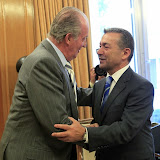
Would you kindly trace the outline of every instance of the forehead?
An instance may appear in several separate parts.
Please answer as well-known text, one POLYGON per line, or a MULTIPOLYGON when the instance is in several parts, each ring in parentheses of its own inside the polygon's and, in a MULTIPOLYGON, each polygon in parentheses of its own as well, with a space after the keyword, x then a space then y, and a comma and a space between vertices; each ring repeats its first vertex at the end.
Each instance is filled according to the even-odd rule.
POLYGON ((89 25, 85 20, 85 22, 81 24, 81 36, 88 36, 89 26, 89 25))
POLYGON ((106 44, 110 44, 110 45, 114 44, 118 44, 117 43, 120 39, 121 34, 119 33, 105 33, 102 38, 100 43, 101 45, 106 44))

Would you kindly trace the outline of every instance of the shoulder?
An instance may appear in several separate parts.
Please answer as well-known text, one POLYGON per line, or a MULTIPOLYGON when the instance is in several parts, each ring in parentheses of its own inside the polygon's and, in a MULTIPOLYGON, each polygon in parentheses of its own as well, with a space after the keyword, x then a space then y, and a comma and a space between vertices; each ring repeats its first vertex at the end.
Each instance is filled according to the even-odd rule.
POLYGON ((31 74, 49 74, 47 75, 55 74, 57 76, 62 76, 62 71, 63 73, 64 68, 60 60, 55 56, 43 47, 38 46, 30 55, 28 55, 23 64, 20 72, 19 73, 19 78, 24 79, 25 76, 25 79, 29 78, 31 74))
POLYGON ((129 67, 124 73, 121 77, 121 78, 127 80, 125 81, 130 81, 136 83, 150 83, 151 85, 151 82, 142 76, 135 72, 129 67))
POLYGON ((28 67, 30 71, 32 69, 39 64, 40 64, 42 68, 43 64, 44 66, 48 66, 49 68, 49 66, 54 67, 59 65, 60 64, 62 65, 60 60, 56 52, 49 42, 46 39, 42 41, 32 53, 28 55, 26 59, 25 58, 24 66, 27 66, 27 69, 28 67))
POLYGON ((152 85, 152 83, 148 80, 142 76, 134 72, 133 73, 133 74, 131 78, 131 80, 132 78, 134 82, 135 80, 135 83, 141 84, 145 84, 152 85))
POLYGON ((128 72, 127 70, 125 74, 124 72, 124 76, 123 74, 121 78, 124 80, 120 80, 120 81, 125 83, 127 88, 127 89, 136 90, 148 90, 153 91, 154 88, 152 83, 148 80, 142 76, 138 74, 131 69, 128 70, 128 72))

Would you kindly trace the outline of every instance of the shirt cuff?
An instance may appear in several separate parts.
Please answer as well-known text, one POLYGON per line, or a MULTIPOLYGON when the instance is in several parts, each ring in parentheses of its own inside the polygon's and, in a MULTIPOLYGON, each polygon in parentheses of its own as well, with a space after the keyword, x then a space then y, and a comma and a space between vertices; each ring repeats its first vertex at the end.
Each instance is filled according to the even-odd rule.
POLYGON ((94 84, 95 83, 89 82, 90 87, 93 88, 94 84))
POLYGON ((85 126, 86 134, 86 141, 85 139, 84 143, 88 143, 88 130, 85 126))

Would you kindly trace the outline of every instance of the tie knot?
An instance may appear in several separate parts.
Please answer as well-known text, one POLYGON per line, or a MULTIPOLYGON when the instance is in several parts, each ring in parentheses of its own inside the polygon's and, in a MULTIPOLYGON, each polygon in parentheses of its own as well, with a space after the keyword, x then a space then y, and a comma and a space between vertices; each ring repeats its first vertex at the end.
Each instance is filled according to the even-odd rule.
POLYGON ((76 103, 77 101, 77 92, 76 81, 74 72, 70 63, 68 61, 65 66, 68 72, 69 77, 73 88, 74 90, 75 98, 76 103))
POLYGON ((110 75, 108 78, 107 76, 106 82, 104 88, 104 92, 102 100, 102 105, 100 111, 101 109, 101 113, 102 113, 104 106, 104 105, 108 98, 110 89, 110 86, 113 79, 110 75))
POLYGON ((111 84, 111 83, 113 80, 114 79, 110 76, 108 76, 106 80, 106 84, 111 84))

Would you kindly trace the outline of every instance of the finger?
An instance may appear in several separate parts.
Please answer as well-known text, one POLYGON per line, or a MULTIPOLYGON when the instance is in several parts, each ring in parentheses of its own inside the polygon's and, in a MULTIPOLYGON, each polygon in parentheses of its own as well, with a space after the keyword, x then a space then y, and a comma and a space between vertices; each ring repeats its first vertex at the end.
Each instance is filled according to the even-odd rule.
POLYGON ((68 117, 72 122, 76 122, 76 120, 72 117, 68 117))
POLYGON ((99 127, 99 124, 97 123, 95 123, 95 127, 99 127))
POLYGON ((68 130, 70 126, 65 124, 55 124, 54 127, 57 128, 65 130, 68 130))
POLYGON ((95 68, 94 67, 89 70, 91 71, 95 68))
POLYGON ((94 127, 94 124, 90 124, 92 125, 88 125, 85 127, 94 127))
POLYGON ((58 132, 54 132, 51 134, 53 137, 62 138, 66 137, 66 133, 64 132, 60 132, 56 133, 58 132))
POLYGON ((74 123, 71 124, 69 129, 71 129, 73 126, 73 124, 76 125, 80 123, 75 119, 72 117, 67 117, 74 123))

